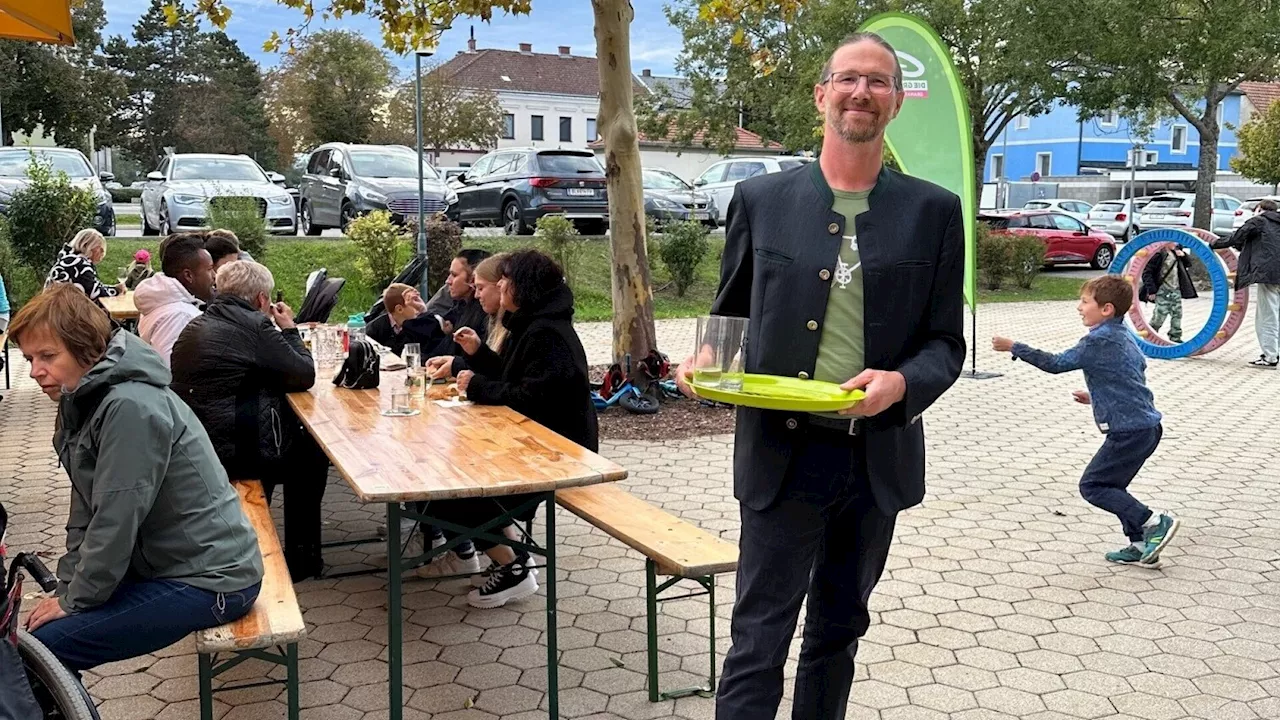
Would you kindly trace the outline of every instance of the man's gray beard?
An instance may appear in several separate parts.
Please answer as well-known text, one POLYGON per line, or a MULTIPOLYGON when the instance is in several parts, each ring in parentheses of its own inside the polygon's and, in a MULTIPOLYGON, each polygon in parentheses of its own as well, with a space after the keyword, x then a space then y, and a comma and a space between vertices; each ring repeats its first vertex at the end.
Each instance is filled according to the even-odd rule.
POLYGON ((875 141, 884 129, 874 122, 868 127, 855 128, 844 122, 843 115, 843 108, 837 108, 834 113, 834 117, 829 118, 837 133, 845 141, 852 144, 861 144, 875 141))

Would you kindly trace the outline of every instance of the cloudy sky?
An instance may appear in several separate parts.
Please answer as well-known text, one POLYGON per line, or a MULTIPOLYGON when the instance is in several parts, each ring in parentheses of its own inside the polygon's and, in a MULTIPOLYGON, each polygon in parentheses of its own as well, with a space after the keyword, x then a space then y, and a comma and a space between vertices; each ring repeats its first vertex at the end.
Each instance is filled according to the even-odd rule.
MULTIPOLYGON (((592 55, 595 47, 592 12, 588 0, 534 0, 532 13, 527 16, 498 15, 489 23, 460 17, 443 36, 438 57, 448 58, 465 48, 469 31, 474 25, 478 48, 516 49, 521 42, 533 42, 535 52, 555 52, 558 45, 569 45, 574 55, 592 55)), ((655 74, 671 74, 681 43, 680 33, 668 24, 663 9, 666 0, 632 0, 636 17, 631 30, 633 70, 638 73, 645 68, 651 68, 655 74)), ((262 51, 262 45, 274 29, 284 35, 284 30, 301 22, 301 13, 279 5, 275 0, 225 0, 234 13, 225 31, 266 68, 276 63, 276 56, 262 51)), ((133 24, 150 5, 150 0, 104 0, 108 20, 107 35, 130 35, 133 24)), ((381 46, 381 38, 377 23, 360 16, 322 24, 318 16, 311 29, 340 28, 357 31, 381 46)), ((396 64, 405 69, 412 67, 412 58, 396 58, 396 64)), ((317 9, 323 0, 316 0, 317 9)))

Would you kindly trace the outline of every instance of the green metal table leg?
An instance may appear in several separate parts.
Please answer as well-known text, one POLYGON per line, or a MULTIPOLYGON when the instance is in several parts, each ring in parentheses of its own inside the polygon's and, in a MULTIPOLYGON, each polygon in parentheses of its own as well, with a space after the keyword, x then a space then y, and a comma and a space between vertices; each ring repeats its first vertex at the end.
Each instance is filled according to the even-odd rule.
POLYGON ((556 508, 554 492, 547 493, 546 506, 546 538, 545 567, 547 579, 546 601, 547 605, 547 640, 548 670, 547 675, 549 720, 558 720, 559 716, 558 656, 557 629, 556 564, 555 558, 556 528, 555 514, 556 508))
POLYGON ((650 702, 655 703, 659 701, 660 697, 658 663, 657 598, 655 562, 651 559, 646 559, 646 595, 647 647, 649 698, 650 702))
POLYGON ((291 643, 286 646, 286 660, 288 708, 288 720, 298 720, 300 712, 298 656, 296 643, 291 643))
POLYGON ((212 659, 211 655, 200 653, 198 657, 199 673, 199 695, 201 720, 213 720, 212 666, 212 659))
POLYGON ((387 503, 388 616, 388 652, 389 720, 402 720, 403 706, 402 659, 401 560, 400 527, 400 507, 398 503, 387 503))

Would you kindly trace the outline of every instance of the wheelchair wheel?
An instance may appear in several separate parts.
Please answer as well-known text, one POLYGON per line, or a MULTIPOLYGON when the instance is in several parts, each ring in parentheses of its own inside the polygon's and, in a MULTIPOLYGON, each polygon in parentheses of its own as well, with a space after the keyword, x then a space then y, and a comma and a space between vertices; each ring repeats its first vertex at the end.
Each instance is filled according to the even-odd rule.
POLYGON ((80 681, 40 642, 24 631, 19 631, 17 646, 25 667, 32 690, 44 713, 45 720, 100 720, 97 710, 80 681))

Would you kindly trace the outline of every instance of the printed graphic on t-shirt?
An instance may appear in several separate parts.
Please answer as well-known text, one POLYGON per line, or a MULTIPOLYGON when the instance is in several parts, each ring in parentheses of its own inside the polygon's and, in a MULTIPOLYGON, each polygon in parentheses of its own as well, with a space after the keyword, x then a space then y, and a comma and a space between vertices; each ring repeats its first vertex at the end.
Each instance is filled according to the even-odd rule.
POLYGON ((860 268, 861 262, 858 253, 858 249, 856 236, 844 236, 844 239, 848 241, 851 251, 855 254, 849 259, 854 260, 853 264, 847 263, 843 257, 838 257, 835 275, 835 280, 841 290, 846 289, 853 278, 853 273, 860 268))

